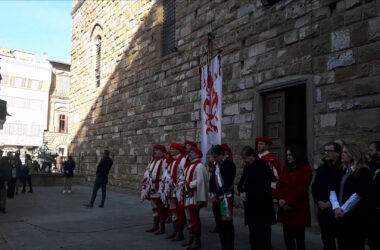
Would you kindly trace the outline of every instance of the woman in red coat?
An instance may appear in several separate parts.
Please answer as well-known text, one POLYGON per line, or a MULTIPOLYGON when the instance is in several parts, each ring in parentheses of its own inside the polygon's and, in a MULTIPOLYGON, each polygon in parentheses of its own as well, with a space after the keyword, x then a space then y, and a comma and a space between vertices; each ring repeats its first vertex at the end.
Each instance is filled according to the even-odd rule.
POLYGON ((305 154, 302 148, 296 146, 292 146, 287 149, 286 154, 287 161, 277 185, 278 198, 279 202, 278 216, 277 221, 283 224, 283 228, 284 240, 286 245, 286 249, 290 250, 294 249, 301 250, 305 249, 305 227, 310 225, 310 217, 308 189, 312 179, 312 170, 308 162, 305 154))

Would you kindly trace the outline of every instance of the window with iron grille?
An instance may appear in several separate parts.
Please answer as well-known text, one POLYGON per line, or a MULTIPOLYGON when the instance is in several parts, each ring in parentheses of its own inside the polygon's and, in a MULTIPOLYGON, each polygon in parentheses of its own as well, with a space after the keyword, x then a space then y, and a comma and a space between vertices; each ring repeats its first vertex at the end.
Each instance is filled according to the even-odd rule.
POLYGON ((95 43, 96 47, 96 54, 95 71, 95 75, 96 87, 98 87, 100 86, 101 72, 101 42, 102 44, 101 38, 102 37, 98 36, 95 43))
POLYGON ((175 51, 175 34, 176 12, 176 0, 164 0, 163 3, 163 29, 162 46, 162 50, 163 56, 175 51))

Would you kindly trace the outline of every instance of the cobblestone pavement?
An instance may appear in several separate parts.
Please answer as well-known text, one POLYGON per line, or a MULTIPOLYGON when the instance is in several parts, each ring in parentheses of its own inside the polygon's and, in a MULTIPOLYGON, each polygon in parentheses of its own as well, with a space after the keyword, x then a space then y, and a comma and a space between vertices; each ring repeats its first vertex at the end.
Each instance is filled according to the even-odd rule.
MULTIPOLYGON (((164 235, 156 236, 151 233, 147 233, 143 230, 151 225, 150 206, 148 202, 141 203, 136 195, 127 194, 108 190, 106 203, 104 208, 95 207, 91 209, 86 208, 81 205, 88 202, 91 194, 91 188, 86 186, 74 186, 72 194, 62 194, 60 187, 36 187, 34 194, 19 194, 12 200, 8 200, 7 212, 0 215, 0 249, 96 249, 184 249, 179 243, 166 240, 164 235)), ((201 212, 202 228, 202 248, 210 250, 215 249, 220 249, 218 235, 208 232, 215 225, 210 210, 206 208, 201 212)), ((244 227, 242 218, 234 218, 236 237, 235 245, 237 250, 249 249, 248 234, 248 228, 244 227)), ((277 250, 284 249, 281 226, 274 226, 272 234, 273 249, 277 250)), ((319 236, 320 235, 308 232, 306 238, 308 250, 318 250, 322 249, 319 236)), ((167 232, 171 232, 171 225, 167 225, 167 232)), ((100 199, 100 190, 96 202, 100 199)))

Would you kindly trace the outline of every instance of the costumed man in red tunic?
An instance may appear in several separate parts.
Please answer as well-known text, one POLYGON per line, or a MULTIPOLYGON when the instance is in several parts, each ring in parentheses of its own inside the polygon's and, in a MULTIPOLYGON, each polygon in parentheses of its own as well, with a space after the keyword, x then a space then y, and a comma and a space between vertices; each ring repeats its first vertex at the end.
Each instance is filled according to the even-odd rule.
POLYGON ((184 146, 186 157, 186 164, 185 168, 190 162, 189 157, 190 148, 193 147, 197 147, 197 144, 196 143, 192 141, 186 140, 184 144, 184 146))
POLYGON ((171 161, 168 166, 166 175, 169 180, 165 181, 164 193, 166 194, 167 199, 170 211, 172 215, 173 227, 173 233, 166 238, 168 239, 173 238, 173 241, 179 241, 184 239, 183 230, 185 222, 185 212, 183 207, 180 203, 180 198, 184 184, 184 179, 183 175, 186 161, 184 154, 184 148, 181 144, 173 143, 170 146, 170 151, 171 161))
POLYGON ((281 169, 279 161, 277 157, 273 154, 269 152, 269 148, 272 144, 272 140, 268 138, 262 137, 257 137, 256 140, 256 151, 258 155, 258 157, 267 162, 268 164, 271 168, 273 175, 272 177, 271 188, 274 199, 276 201, 275 196, 276 198, 276 187, 280 177, 281 169))
POLYGON ((166 150, 165 146, 161 145, 155 145, 153 148, 153 155, 152 159, 148 165, 147 169, 144 175, 143 183, 142 187, 141 198, 143 200, 145 199, 150 200, 152 208, 153 216, 153 226, 149 229, 146 230, 146 232, 156 232, 156 234, 161 234, 165 233, 165 210, 164 205, 160 198, 159 189, 160 182, 164 171, 166 162, 165 158, 166 150))
POLYGON ((201 247, 201 243, 200 239, 201 233, 201 223, 199 214, 200 208, 206 206, 208 198, 208 192, 207 188, 208 180, 208 175, 206 167, 200 162, 200 159, 203 155, 200 149, 195 147, 191 147, 188 155, 190 162, 184 173, 185 178, 184 197, 184 205, 186 213, 186 217, 188 218, 189 240, 181 246, 189 246, 187 250, 197 249, 201 247))

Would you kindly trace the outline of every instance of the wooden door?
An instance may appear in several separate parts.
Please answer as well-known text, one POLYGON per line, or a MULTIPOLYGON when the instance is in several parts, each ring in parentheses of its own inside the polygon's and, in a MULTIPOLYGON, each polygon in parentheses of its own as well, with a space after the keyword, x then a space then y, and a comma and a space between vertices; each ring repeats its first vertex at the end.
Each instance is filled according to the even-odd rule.
POLYGON ((273 143, 270 148, 270 152, 276 155, 280 161, 281 167, 285 161, 285 91, 279 91, 277 92, 273 92, 265 95, 263 99, 264 100, 263 120, 263 133, 264 137, 270 138, 273 143))

